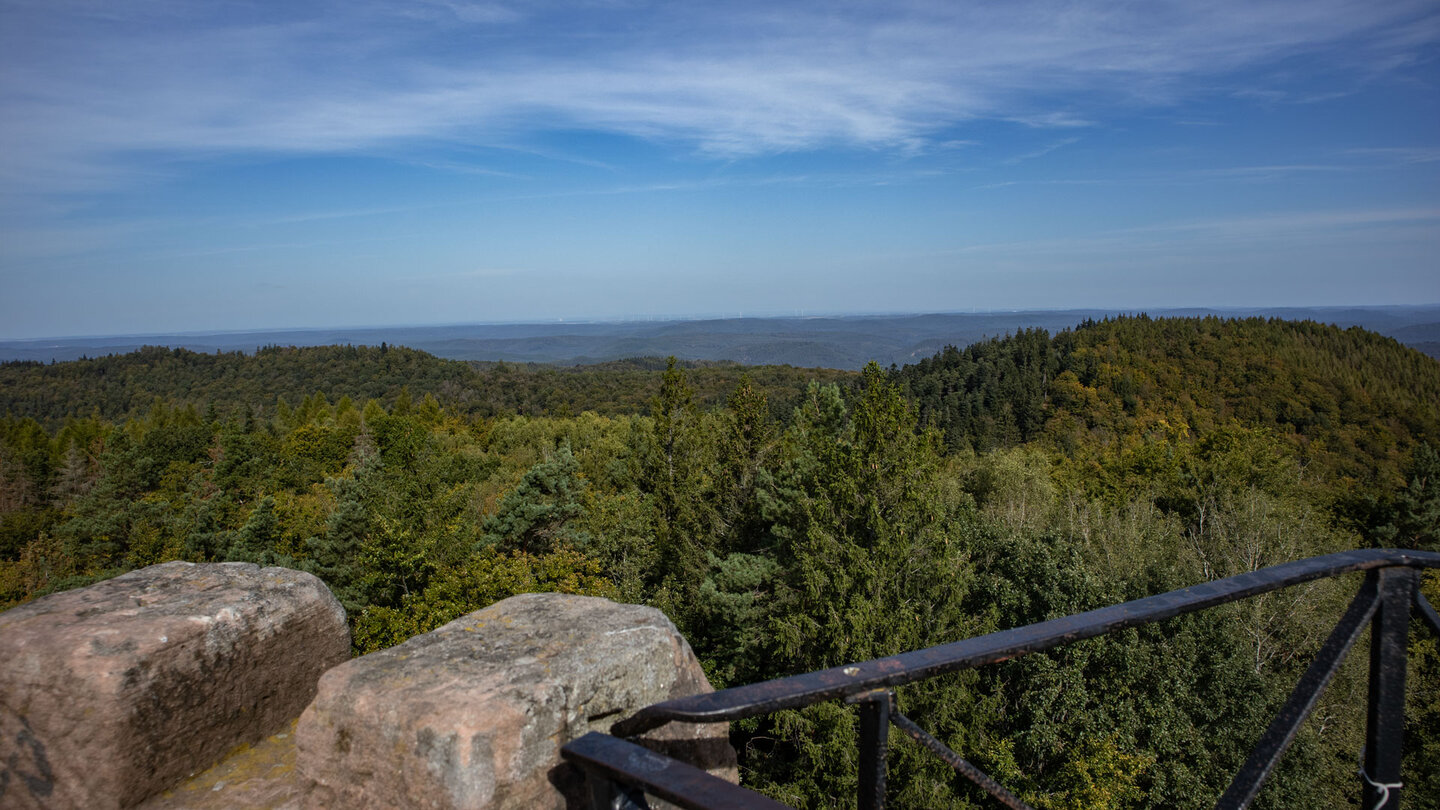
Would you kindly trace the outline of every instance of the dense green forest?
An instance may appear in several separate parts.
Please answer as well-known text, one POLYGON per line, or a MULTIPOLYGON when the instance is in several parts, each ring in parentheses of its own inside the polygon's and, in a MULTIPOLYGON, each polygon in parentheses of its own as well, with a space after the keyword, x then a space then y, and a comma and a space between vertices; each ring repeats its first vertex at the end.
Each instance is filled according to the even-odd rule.
MULTIPOLYGON (((386 647, 510 594, 548 589, 657 605, 681 627, 718 687, 844 664, 1051 618, 1305 556, 1371 544, 1440 550, 1440 363, 1371 333, 1286 321, 1137 318, 1090 322, 1055 335, 1032 330, 887 371, 873 365, 861 373, 635 362, 579 370, 452 363, 400 348, 266 349, 252 355, 157 351, 53 365, 6 364, 0 380, 0 607, 167 559, 246 560, 312 570, 346 605, 358 653, 386 647)), ((900 689, 901 710, 1039 808, 1210 807, 1322 642, 1358 582, 1324 582, 900 689)), ((746 783, 798 807, 845 806, 856 789, 854 709, 830 703, 734 725, 746 783)), ((1269 807, 1356 805, 1366 672, 1362 653, 1334 681, 1256 805, 1269 807)), ((1440 808, 1440 664, 1434 639, 1418 632, 1413 640, 1406 805, 1440 808)), ((891 745, 893 807, 987 807, 989 802, 932 756, 896 736, 891 745)))
MULTIPOLYGON (((273 417, 281 399, 292 405, 317 393, 331 402, 377 400, 389 407, 405 390, 417 397, 429 394, 451 412, 472 416, 529 415, 569 416, 591 411, 604 415, 644 413, 667 361, 645 358, 566 368, 534 364, 464 362, 442 359, 423 352, 383 344, 379 346, 262 347, 251 356, 239 351, 211 354, 152 346, 128 354, 50 364, 27 361, 0 363, 0 413, 13 417, 31 417, 52 428, 71 418, 96 417, 112 421, 144 417, 158 398, 171 407, 192 405, 210 419, 237 416, 273 417)), ((732 363, 688 363, 689 380, 702 407, 721 405, 744 374, 781 409, 799 399, 809 381, 839 381, 855 377, 852 372, 779 366, 742 367, 732 363)))

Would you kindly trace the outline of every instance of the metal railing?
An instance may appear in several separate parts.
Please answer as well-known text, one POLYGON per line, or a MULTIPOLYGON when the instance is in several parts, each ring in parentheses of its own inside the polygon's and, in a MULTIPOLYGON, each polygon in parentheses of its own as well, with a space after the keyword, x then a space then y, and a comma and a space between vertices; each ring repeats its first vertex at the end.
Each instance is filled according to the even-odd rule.
POLYGON ((696 723, 726 722, 837 699, 858 705, 860 713, 859 808, 877 810, 884 807, 889 725, 895 725, 1007 807, 1026 808, 1027 804, 895 709, 893 687, 955 671, 971 669, 1131 627, 1159 621, 1311 581, 1356 572, 1367 572, 1361 588, 1215 807, 1226 810, 1249 806, 1365 627, 1372 627, 1366 742, 1362 772, 1364 808, 1392 810, 1399 808, 1407 648, 1411 605, 1435 633, 1440 634, 1440 617, 1419 590, 1420 568, 1440 568, 1440 553, 1393 550, 1350 551, 1295 561, 1117 605, 879 659, 654 704, 615 724, 612 736, 594 731, 563 746, 562 756, 585 771, 594 808, 612 810, 648 807, 647 794, 692 810, 732 808, 785 808, 783 804, 626 740, 673 721, 696 723))

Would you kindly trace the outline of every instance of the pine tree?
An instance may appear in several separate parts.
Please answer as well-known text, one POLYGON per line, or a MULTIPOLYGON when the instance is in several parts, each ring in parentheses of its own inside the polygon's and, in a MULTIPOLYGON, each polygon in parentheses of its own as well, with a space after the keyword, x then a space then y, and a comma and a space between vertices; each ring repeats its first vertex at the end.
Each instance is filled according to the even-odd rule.
POLYGON ((442 409, 433 394, 427 392, 421 401, 420 405, 416 411, 416 415, 420 422, 428 426, 438 425, 443 420, 444 416, 442 409))
MULTIPOLYGON (((767 667, 775 673, 804 672, 893 654, 971 636, 978 624, 962 604, 971 575, 965 551, 967 520, 938 496, 936 442, 932 434, 916 432, 915 418, 897 389, 874 362, 865 368, 863 389, 851 413, 836 386, 812 386, 785 439, 788 450, 773 491, 764 497, 765 513, 778 540, 777 557, 785 572, 770 610, 764 647, 751 653, 768 658, 767 667)), ((756 780, 788 800, 854 793, 855 713, 837 704, 818 704, 803 710, 777 713, 754 732, 783 741, 788 759, 782 771, 761 770, 756 780)), ((903 708, 920 722, 941 709, 971 702, 964 678, 925 688, 903 708)), ((891 773, 897 789, 923 778, 898 765, 891 773)))
POLYGON ((656 545, 660 555, 660 566, 675 598, 682 604, 691 602, 703 578, 706 565, 706 540, 712 535, 705 476, 705 449, 692 389, 673 355, 668 359, 659 394, 650 404, 653 427, 650 446, 643 465, 642 488, 654 499, 656 516, 656 545))
POLYGON ((335 479, 329 483, 336 496, 336 507, 327 520, 325 536, 306 539, 306 550, 309 556, 305 564, 306 569, 322 579, 336 596, 349 615, 354 616, 364 607, 363 568, 360 561, 360 551, 372 528, 369 509, 367 505, 365 487, 359 477, 367 472, 369 468, 362 466, 356 477, 335 479))
POLYGON ((496 513, 484 520, 482 546, 494 546, 503 552, 517 551, 535 555, 549 554, 563 544, 580 547, 587 543, 589 537, 573 524, 584 512, 583 499, 587 484, 579 475, 579 466, 568 444, 562 444, 556 451, 529 469, 515 489, 503 498, 496 513))
POLYGON ((53 503, 62 508, 68 507, 77 498, 85 494, 94 484, 97 476, 91 465, 88 455, 72 444, 67 450, 63 464, 57 473, 55 481, 51 488, 50 493, 53 503))
POLYGON ((758 491, 770 478, 776 454, 775 428, 770 419, 765 392, 755 389, 747 373, 729 398, 718 443, 715 469, 718 527, 720 551, 750 553, 768 545, 768 535, 760 509, 758 491))
POLYGON ((1423 442, 1416 446, 1409 464, 1404 472, 1408 484, 1395 495, 1390 521, 1376 532, 1388 542, 1401 548, 1440 552, 1440 455, 1430 443, 1423 442))
POLYGON ((0 514, 29 509, 37 503, 36 488, 23 464, 12 458, 4 447, 0 445, 0 514))
POLYGON ((390 411, 391 415, 397 417, 405 417, 410 415, 413 408, 413 400, 408 386, 401 387, 401 389, 390 411))
POLYGON ((274 497, 267 495, 259 501, 236 536, 226 555, 226 560, 252 562, 264 565, 284 565, 294 562, 279 553, 280 529, 274 497))

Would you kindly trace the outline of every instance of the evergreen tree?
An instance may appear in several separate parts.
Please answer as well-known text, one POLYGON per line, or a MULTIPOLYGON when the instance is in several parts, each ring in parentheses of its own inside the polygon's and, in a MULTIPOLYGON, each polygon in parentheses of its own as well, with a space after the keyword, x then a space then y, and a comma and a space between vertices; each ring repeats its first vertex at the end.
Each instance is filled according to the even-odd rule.
POLYGON ((224 558, 226 553, 238 542, 237 532, 225 528, 225 499, 221 497, 194 500, 186 509, 186 517, 189 528, 184 540, 184 554, 187 559, 198 562, 207 562, 224 558))
POLYGON ((504 497, 497 512, 484 520, 482 546, 493 546, 504 552, 517 551, 534 555, 546 555, 563 545, 582 547, 589 541, 589 536, 575 525, 584 511, 583 502, 587 483, 578 475, 579 466, 568 444, 562 444, 559 448, 527 471, 516 488, 504 497))
POLYGON ((295 415, 291 407, 284 396, 277 398, 275 415, 272 426, 283 431, 287 431, 295 426, 295 415))
POLYGON ((409 417, 413 408, 413 400, 408 386, 403 386, 390 410, 391 415, 397 417, 409 417))
POLYGON ((351 617, 355 617, 364 606, 363 571, 360 559, 360 552, 371 529, 371 521, 365 495, 365 487, 359 479, 369 471, 363 467, 354 477, 335 479, 329 483, 336 498, 336 506, 326 522, 326 534, 322 537, 312 537, 305 540, 308 557, 305 568, 325 582, 351 617))
POLYGON ((687 614, 688 639, 703 661, 712 684, 720 686, 764 678, 762 650, 771 603, 784 571, 774 556, 769 528, 761 507, 761 492, 773 485, 772 473, 778 459, 778 447, 764 392, 755 389, 748 376, 742 376, 721 417, 714 469, 715 536, 706 557, 706 575, 687 614))
MULTIPOLYGON (((893 654, 973 635, 978 624, 962 606, 971 576, 965 553, 967 521, 955 505, 941 500, 935 481, 938 457, 932 435, 915 431, 915 418, 897 389, 873 362, 864 372, 864 386, 852 415, 834 386, 813 386, 785 439, 791 450, 765 506, 780 544, 778 558, 786 572, 769 617, 766 650, 770 671, 781 674, 814 670, 893 654)), ((825 806, 825 796, 852 795, 856 787, 854 711, 834 704, 821 704, 796 712, 781 712, 762 722, 755 733, 784 741, 783 772, 761 763, 758 778, 769 792, 802 806, 825 806)), ((928 720, 938 708, 972 704, 964 678, 931 689, 902 694, 902 706, 916 720, 928 720)), ((891 774, 900 804, 920 802, 906 786, 924 781, 919 772, 932 766, 908 759, 891 774)))
POLYGON ((655 533, 661 571, 678 613, 683 612, 682 605, 692 604, 706 568, 707 541, 711 534, 711 522, 707 507, 706 452, 691 388, 683 371, 673 356, 668 359, 659 394, 652 402, 651 413, 653 428, 642 474, 642 487, 653 500, 656 518, 655 533))
POLYGON ((36 487, 24 465, 12 457, 5 447, 0 446, 0 514, 19 511, 34 506, 38 501, 36 487))
POLYGON ((280 528, 274 497, 266 495, 258 502, 226 553, 226 560, 252 562, 267 566, 293 564, 291 560, 280 553, 280 528))
POLYGON ((443 420, 444 415, 439 403, 433 394, 427 392, 423 398, 420 405, 416 411, 417 418, 424 424, 433 426, 438 424, 443 420))
POLYGON ((746 374, 729 398, 720 431, 715 468, 719 546, 722 551, 753 552, 768 545, 768 536, 760 509, 758 490, 768 484, 772 475, 777 450, 774 426, 770 418, 766 395, 754 387, 746 374))
POLYGON ((1440 551, 1440 454, 1426 441, 1415 448, 1411 461, 1404 471, 1407 485, 1394 496, 1390 521, 1376 532, 1388 543, 1403 548, 1430 551, 1440 551))

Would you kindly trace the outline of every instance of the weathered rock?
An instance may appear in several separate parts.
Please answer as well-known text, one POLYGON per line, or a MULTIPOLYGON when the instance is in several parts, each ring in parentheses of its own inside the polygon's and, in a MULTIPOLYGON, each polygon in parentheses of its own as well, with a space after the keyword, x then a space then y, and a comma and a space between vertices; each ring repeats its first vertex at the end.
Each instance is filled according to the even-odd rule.
POLYGON ((294 720, 285 729, 253 745, 242 745, 211 768, 143 802, 136 810, 303 810, 305 797, 314 785, 301 776, 295 767, 294 720))
MULTIPOLYGON (((311 796, 312 807, 561 808, 578 806, 582 775, 558 757, 563 744, 592 730, 607 730, 614 722, 653 702, 707 691, 711 688, 688 644, 660 611, 596 598, 553 594, 531 594, 512 597, 395 647, 345 663, 322 676, 318 696, 302 716, 297 729, 298 769, 318 784, 311 796)), ((667 752, 736 781, 735 757, 725 724, 671 725, 656 731, 667 752)))
POLYGON ((0 807, 127 808, 208 766, 239 744, 259 741, 299 714, 313 696, 320 673, 349 657, 349 639, 343 609, 319 579, 301 572, 242 563, 200 565, 172 562, 135 571, 96 585, 45 597, 0 614, 0 807))

